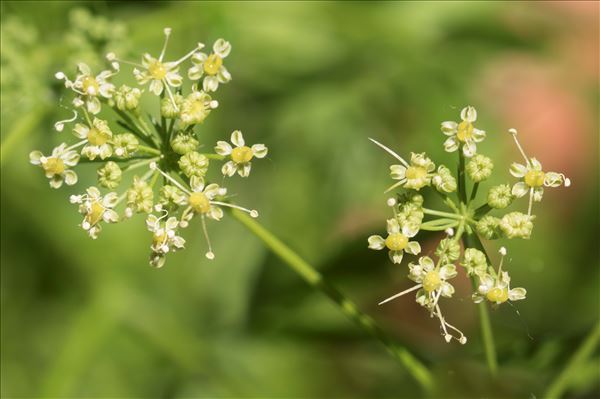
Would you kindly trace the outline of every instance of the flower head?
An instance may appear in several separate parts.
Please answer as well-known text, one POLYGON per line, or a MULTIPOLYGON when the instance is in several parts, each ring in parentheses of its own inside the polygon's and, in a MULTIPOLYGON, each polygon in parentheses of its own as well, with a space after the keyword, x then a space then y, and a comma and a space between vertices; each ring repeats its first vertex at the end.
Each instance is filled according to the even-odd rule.
POLYGON ((377 235, 373 235, 368 238, 369 248, 375 250, 380 250, 387 248, 389 252, 389 256, 393 263, 400 264, 405 252, 415 255, 419 254, 421 250, 420 244, 416 241, 409 241, 409 239, 415 236, 418 231, 407 225, 401 226, 396 218, 387 219, 387 238, 377 235))
POLYGON ((508 272, 502 270, 503 261, 507 251, 503 247, 499 250, 502 256, 497 272, 490 268, 490 273, 483 273, 479 275, 479 282, 477 291, 473 295, 473 299, 476 304, 485 300, 486 300, 496 305, 499 305, 509 300, 513 301, 525 299, 526 295, 526 290, 523 288, 510 288, 510 278, 508 272))
POLYGON ((487 179, 491 176, 493 168, 493 163, 491 159, 485 156, 480 154, 475 154, 469 161, 466 166, 466 171, 472 181, 478 183, 483 181, 487 179))
POLYGON ((101 105, 100 98, 107 99, 111 98, 114 90, 114 85, 108 81, 116 72, 108 70, 103 71, 94 77, 88 65, 84 63, 79 63, 77 67, 78 73, 74 81, 70 81, 63 72, 58 72, 55 76, 59 79, 65 81, 65 87, 69 88, 79 95, 78 100, 74 104, 85 104, 87 111, 93 114, 99 113, 101 109, 101 105))
POLYGON ((444 143, 444 147, 447 152, 453 152, 461 148, 466 157, 471 157, 475 155, 477 150, 476 144, 484 140, 486 135, 485 131, 475 128, 473 124, 477 119, 477 111, 472 106, 467 106, 461 110, 461 122, 447 121, 442 123, 441 128, 442 132, 447 136, 449 136, 444 143))
POLYGON ((165 262, 165 256, 167 253, 176 251, 183 248, 186 240, 177 234, 177 229, 180 222, 174 217, 168 217, 167 213, 160 217, 152 214, 148 215, 146 222, 147 229, 153 234, 151 248, 152 252, 150 258, 150 264, 155 267, 159 268, 163 266, 165 262))
POLYGON ((79 154, 65 143, 61 143, 58 147, 54 148, 50 156, 45 156, 39 151, 32 151, 29 156, 31 164, 41 166, 45 173, 46 177, 50 180, 49 183, 52 188, 61 188, 63 181, 68 185, 74 185, 78 179, 77 174, 69 168, 76 166, 80 158, 79 154))
POLYGON ((231 177, 237 172, 241 177, 246 177, 249 175, 251 168, 251 160, 254 158, 263 158, 267 155, 268 151, 267 147, 263 144, 255 144, 250 147, 246 146, 243 136, 241 131, 237 130, 231 134, 231 142, 235 147, 224 141, 218 141, 215 150, 216 153, 223 156, 229 157, 230 160, 223 165, 222 170, 223 175, 231 177))
POLYGON ((525 164, 513 163, 510 168, 510 172, 513 176, 522 179, 512 187, 512 193, 515 197, 519 198, 529 194, 529 202, 528 215, 531 215, 532 206, 532 202, 541 202, 544 191, 544 187, 557 187, 564 184, 566 187, 570 186, 570 179, 566 178, 564 174, 553 172, 544 172, 541 164, 537 159, 527 157, 517 138, 517 133, 516 129, 510 129, 509 132, 512 135, 516 145, 525 161, 525 164))
POLYGON ((79 204, 79 211, 84 217, 81 226, 88 234, 92 239, 96 239, 102 229, 101 222, 110 223, 116 223, 119 219, 118 214, 112 209, 118 204, 118 195, 114 192, 110 192, 103 197, 97 187, 92 186, 87 189, 85 195, 75 195, 70 198, 71 203, 75 204, 79 204))
POLYGON ((113 134, 106 121, 94 117, 92 125, 76 124, 73 132, 76 137, 80 139, 85 140, 85 144, 81 151, 88 159, 93 160, 98 156, 102 159, 104 159, 112 155, 113 151, 111 141, 113 134))
POLYGON ((202 52, 195 53, 191 60, 193 65, 188 72, 188 77, 192 80, 199 80, 205 75, 203 82, 203 90, 206 92, 212 92, 216 91, 219 85, 229 82, 232 79, 230 74, 223 64, 223 60, 228 56, 231 50, 231 44, 223 39, 218 39, 213 46, 213 52, 208 55, 202 52))

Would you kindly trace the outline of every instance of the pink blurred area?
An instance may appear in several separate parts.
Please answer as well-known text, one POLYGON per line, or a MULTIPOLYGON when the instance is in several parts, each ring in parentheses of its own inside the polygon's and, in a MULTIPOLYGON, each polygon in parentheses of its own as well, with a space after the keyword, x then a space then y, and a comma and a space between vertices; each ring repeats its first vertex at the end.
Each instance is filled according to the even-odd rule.
MULTIPOLYGON (((539 158, 545 170, 563 172, 573 180, 572 190, 560 190, 562 198, 573 198, 585 185, 580 182, 589 181, 597 182, 598 148, 598 82, 600 77, 599 64, 599 2, 584 2, 567 1, 562 2, 533 2, 519 4, 520 9, 508 8, 505 15, 506 27, 518 35, 528 36, 532 34, 531 24, 540 24, 544 30, 551 30, 556 38, 549 47, 536 52, 525 51, 508 54, 504 53, 491 60, 480 77, 478 97, 482 98, 484 108, 496 111, 499 120, 507 128, 518 128, 520 140, 528 156, 539 158)), ((517 160, 521 158, 514 147, 511 157, 517 160)))

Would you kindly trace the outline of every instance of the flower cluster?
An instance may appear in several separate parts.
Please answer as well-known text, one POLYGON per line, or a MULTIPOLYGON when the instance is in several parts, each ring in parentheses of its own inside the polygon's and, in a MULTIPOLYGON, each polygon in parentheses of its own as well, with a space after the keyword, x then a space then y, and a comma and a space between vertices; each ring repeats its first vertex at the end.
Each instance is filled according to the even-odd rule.
POLYGON ((474 282, 473 303, 487 301, 495 307, 505 302, 525 299, 526 292, 525 288, 511 288, 509 273, 503 269, 507 250, 502 246, 499 251, 501 257, 497 268, 493 267, 490 258, 485 252, 481 239, 490 240, 500 238, 530 238, 535 217, 532 213, 532 203, 541 201, 545 187, 570 186, 570 180, 562 173, 544 172, 539 161, 526 155, 517 138, 517 131, 513 129, 508 130, 526 163, 513 163, 507 171, 520 181, 490 187, 482 201, 476 203, 480 184, 490 178, 494 169, 492 159, 478 152, 477 145, 485 139, 487 133, 473 126, 477 119, 477 111, 469 105, 460 111, 461 122, 447 121, 441 124, 441 132, 448 137, 443 144, 446 152, 458 152, 458 168, 456 178, 447 166, 435 164, 425 153, 411 153, 409 162, 389 148, 375 140, 370 139, 399 162, 390 166, 390 178, 397 181, 386 192, 399 189, 397 196, 387 199, 387 205, 392 208, 393 217, 387 220, 387 236, 373 235, 368 238, 368 248, 376 250, 387 249, 392 263, 400 264, 404 254, 420 255, 421 247, 415 238, 419 231, 445 231, 447 236, 440 241, 435 252, 435 258, 425 255, 408 264, 408 277, 415 285, 381 302, 385 303, 416 290, 416 302, 428 310, 429 314, 439 320, 442 334, 447 343, 454 339, 463 344, 468 340, 461 331, 447 322, 442 313, 440 298, 451 298, 455 292, 451 280, 457 276, 459 265, 474 282), (448 210, 426 209, 421 191, 427 188, 436 191, 442 198, 448 210), (513 210, 501 216, 491 216, 490 211, 506 209, 515 203, 517 199, 528 195, 527 213, 513 210), (456 200, 447 195, 456 191, 456 200), (467 180, 471 181, 471 190, 467 186, 467 180), (465 249, 461 252, 461 240, 465 249), (425 215, 432 218, 424 221, 425 215))
POLYGON ((199 220, 207 243, 206 258, 214 259, 207 228, 207 220, 219 221, 224 215, 223 208, 236 209, 258 218, 258 212, 232 204, 226 188, 222 186, 224 178, 237 174, 244 178, 249 176, 253 159, 267 156, 267 147, 263 144, 247 145, 241 131, 237 130, 230 135, 232 145, 225 141, 217 141, 213 152, 200 152, 199 125, 220 105, 212 97, 219 87, 232 79, 222 62, 231 52, 231 44, 221 38, 216 41, 210 54, 202 53, 203 43, 198 43, 189 53, 174 61, 165 61, 171 29, 166 28, 164 45, 157 58, 148 53, 143 54, 141 63, 125 61, 112 52, 105 55, 109 68, 95 73, 86 63, 79 63, 72 79, 64 71, 55 74, 73 94, 71 117, 54 123, 55 131, 62 132, 69 127, 74 137, 72 144, 62 143, 46 155, 39 151, 30 152, 30 162, 41 167, 53 188, 77 184, 78 176, 74 169, 81 164, 97 164, 97 183, 87 188, 84 194, 70 196, 70 203, 78 205, 83 218, 80 225, 93 240, 98 237, 104 224, 121 222, 139 214, 146 214, 146 227, 152 233, 150 264, 157 267, 164 265, 167 254, 184 248, 185 240, 180 234, 195 219, 199 220), (140 87, 113 84, 113 77, 121 72, 121 64, 133 65, 133 76, 140 87), (144 94, 156 98, 157 112, 142 108, 144 94), (214 163, 222 164, 218 169, 220 185, 210 181, 210 166, 214 163), (190 80, 191 91, 186 94, 182 89, 185 78, 190 80), (104 116, 112 111, 113 117, 104 116))

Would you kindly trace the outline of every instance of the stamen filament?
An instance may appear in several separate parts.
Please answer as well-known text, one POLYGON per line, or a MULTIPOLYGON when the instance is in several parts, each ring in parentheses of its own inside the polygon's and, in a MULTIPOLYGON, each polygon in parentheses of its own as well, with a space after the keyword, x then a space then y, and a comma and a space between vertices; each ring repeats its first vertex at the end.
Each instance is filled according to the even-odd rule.
POLYGON ((418 285, 412 287, 406 290, 394 295, 393 296, 386 299, 379 303, 378 305, 380 305, 384 304, 388 302, 412 291, 414 291, 422 287, 422 284, 418 284, 418 285))
POLYGON ((204 235, 206 240, 209 251, 205 254, 207 258, 212 260, 215 256, 212 250, 212 248, 209 237, 207 229, 204 215, 201 215, 201 221, 203 232, 204 235))
POLYGON ((258 217, 258 211, 254 210, 250 210, 246 208, 228 203, 217 201, 210 201, 211 204, 213 204, 232 208, 240 210, 250 214, 250 216, 255 218, 258 217))
POLYGON ((165 28, 164 31, 165 36, 165 40, 158 60, 160 61, 158 62, 162 62, 163 59, 166 51, 169 39, 171 33, 171 29, 169 28, 165 28))
POLYGON ((401 157, 393 151, 384 145, 375 140, 371 138, 368 139, 383 149, 395 158, 399 160, 405 167, 409 167, 409 164, 401 157))
POLYGON ((154 162, 150 164, 150 168, 157 171, 162 175, 168 180, 183 191, 183 192, 187 194, 188 196, 192 194, 192 193, 172 177, 166 173, 159 169, 155 162, 154 162))
POLYGON ((527 165, 530 166, 531 166, 529 158, 526 155, 524 151, 517 138, 517 130, 513 128, 508 130, 510 131, 509 132, 512 136, 516 144, 516 145, 524 159, 525 159, 527 165))

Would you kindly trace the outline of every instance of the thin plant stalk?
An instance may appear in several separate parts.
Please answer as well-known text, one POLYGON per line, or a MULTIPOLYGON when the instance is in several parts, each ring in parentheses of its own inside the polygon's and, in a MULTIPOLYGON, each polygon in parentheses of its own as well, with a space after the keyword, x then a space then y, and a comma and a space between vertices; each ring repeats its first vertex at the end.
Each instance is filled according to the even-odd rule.
POLYGON ((432 392, 434 385, 434 380, 432 374, 426 366, 405 348, 397 344, 377 325, 373 319, 359 310, 357 305, 336 288, 328 283, 318 271, 295 252, 254 219, 243 212, 231 209, 231 214, 251 232, 255 235, 277 256, 313 288, 319 291, 329 298, 339 309, 342 313, 364 331, 384 345, 390 354, 403 365, 422 388, 427 392, 432 392))
POLYGON ((576 376, 579 367, 592 355, 600 340, 600 323, 599 321, 572 356, 565 367, 550 385, 543 397, 547 399, 559 399, 563 394, 571 385, 576 376))
MULTIPOLYGON (((488 368, 492 376, 496 376, 498 368, 497 358, 494 339, 489 314, 488 308, 485 302, 482 302, 477 305, 479 314, 481 334, 487 362, 488 368)), ((489 257, 478 237, 474 233, 470 235, 467 234, 463 236, 463 240, 465 247, 472 247, 478 249, 484 253, 489 263, 489 257)), ((474 280, 473 283, 475 285, 474 280)))

